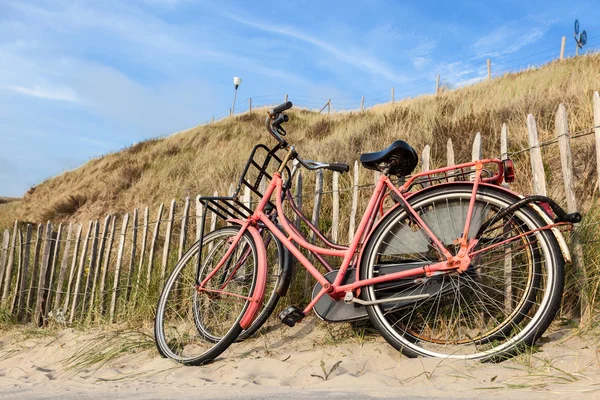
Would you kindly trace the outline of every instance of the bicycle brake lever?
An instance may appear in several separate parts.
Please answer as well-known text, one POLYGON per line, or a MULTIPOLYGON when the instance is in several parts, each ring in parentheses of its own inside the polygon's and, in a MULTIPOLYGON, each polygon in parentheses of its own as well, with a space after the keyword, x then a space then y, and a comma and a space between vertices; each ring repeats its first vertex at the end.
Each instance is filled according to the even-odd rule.
POLYGON ((287 133, 283 127, 282 126, 278 126, 277 129, 277 131, 281 136, 285 136, 287 133))

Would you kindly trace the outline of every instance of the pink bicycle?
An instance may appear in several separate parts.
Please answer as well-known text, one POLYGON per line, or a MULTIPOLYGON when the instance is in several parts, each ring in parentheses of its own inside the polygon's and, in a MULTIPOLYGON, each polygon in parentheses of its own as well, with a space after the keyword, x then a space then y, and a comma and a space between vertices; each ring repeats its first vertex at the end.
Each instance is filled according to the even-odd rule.
POLYGON ((236 195, 229 197, 201 197, 204 208, 227 220, 229 225, 204 235, 205 216, 201 225, 201 237, 178 262, 166 283, 158 303, 155 324, 155 338, 160 354, 184 364, 199 365, 213 360, 233 343, 249 336, 261 326, 273 311, 280 297, 285 294, 290 281, 289 252, 317 280, 311 301, 302 309, 291 305, 279 315, 283 323, 293 327, 313 309, 321 319, 333 322, 355 321, 368 318, 389 344, 411 357, 421 356, 489 360, 503 359, 535 342, 553 321, 562 297, 565 261, 570 261, 569 251, 559 228, 569 229, 582 218, 579 213, 568 214, 551 199, 541 196, 523 197, 502 187, 501 182, 514 180, 514 168, 510 160, 487 159, 410 175, 419 162, 416 153, 406 142, 396 141, 384 151, 360 155, 364 167, 382 172, 351 243, 346 246, 330 242, 302 213, 294 202, 289 190, 298 168, 349 171, 346 164, 329 164, 301 159, 294 147, 286 142, 282 124, 289 119, 283 112, 293 106, 289 102, 270 110, 266 123, 268 130, 278 143, 272 148, 259 144, 253 150, 240 180, 236 195), (323 247, 310 243, 284 213, 285 203, 323 243, 323 247), (242 187, 248 187, 260 199, 253 209, 238 198, 242 187), (318 261, 327 272, 322 274, 308 258, 318 261), (341 261, 336 270, 329 264, 333 258, 341 261), (271 181, 262 193, 260 183, 264 180, 271 181), (306 257, 297 247, 305 249, 311 257, 306 257), (390 177, 398 177, 397 186, 390 177))

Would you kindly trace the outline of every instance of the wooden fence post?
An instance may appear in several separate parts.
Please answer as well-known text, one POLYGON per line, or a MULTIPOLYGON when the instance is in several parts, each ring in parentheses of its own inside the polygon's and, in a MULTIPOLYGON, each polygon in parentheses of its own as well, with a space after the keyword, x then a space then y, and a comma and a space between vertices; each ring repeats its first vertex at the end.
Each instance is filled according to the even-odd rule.
POLYGON ((82 296, 81 307, 81 313, 82 319, 86 314, 86 309, 88 294, 91 291, 93 283, 94 272, 96 261, 98 247, 99 231, 99 222, 96 220, 93 225, 91 253, 89 259, 87 275, 86 280, 85 289, 82 296))
POLYGON ((53 239, 54 244, 53 249, 53 254, 51 258, 51 262, 50 269, 47 294, 46 301, 46 310, 45 314, 52 310, 52 305, 51 303, 52 299, 53 285, 57 260, 59 256, 62 231, 62 223, 60 223, 56 235, 56 239, 53 239))
POLYGON ((437 74, 436 79, 436 86, 435 93, 438 94, 439 94, 440 86, 440 74, 437 74))
POLYGON ((200 238, 201 234, 201 226, 204 212, 202 204, 200 200, 201 195, 197 195, 196 198, 195 206, 196 216, 196 234, 195 239, 197 242, 200 238))
POLYGON ((362 96, 361 99, 361 103, 360 108, 361 112, 364 111, 364 96, 362 96))
MULTIPOLYGON (((211 217, 210 232, 214 231, 216 229, 217 221, 217 215, 214 211, 212 212, 211 213, 211 217)), ((213 192, 213 196, 218 196, 218 191, 213 192)), ((212 243, 211 241, 209 249, 210 248, 212 248, 212 243)))
POLYGON ((252 100, 253 99, 249 98, 249 113, 252 113, 252 100))
MULTIPOLYGON (((322 199, 323 185, 323 169, 317 171, 316 176, 314 198, 313 210, 311 222, 314 226, 318 228, 319 224, 320 211, 322 199)), ((305 298, 310 297, 311 275, 306 270, 305 279, 304 294, 305 298)), ((311 231, 310 241, 313 245, 316 240, 316 235, 314 231, 311 231)))
POLYGON ((29 314, 33 315, 34 290, 34 286, 38 277, 39 266, 40 258, 41 246, 43 239, 43 224, 39 224, 37 230, 35 249, 34 256, 34 261, 32 265, 31 274, 31 278, 27 295, 27 298, 25 306, 29 314))
POLYGON ((487 74, 488 80, 491 80, 491 61, 488 57, 487 62, 487 74))
POLYGON ((391 103, 394 103, 395 101, 395 93, 394 93, 395 91, 393 86, 391 89, 391 103))
POLYGON ((20 288, 21 276, 22 267, 23 263, 23 251, 24 253, 23 244, 24 240, 23 239, 23 233, 19 228, 18 233, 18 245, 19 251, 17 267, 17 272, 15 280, 15 293, 9 305, 9 311, 11 315, 14 315, 14 311, 20 294, 17 289, 20 288))
POLYGON ((170 246, 174 217, 176 205, 177 204, 174 198, 171 203, 169 213, 164 244, 163 249, 163 254, 161 272, 161 283, 164 282, 165 276, 167 271, 168 259, 170 251, 170 246))
MULTIPOLYGON (((555 123, 556 135, 558 139, 563 179, 567 204, 567 212, 572 213, 578 211, 578 207, 573 184, 572 156, 568 128, 567 114, 564 105, 560 103, 556 116, 555 123)), ((583 248, 577 230, 571 231, 571 246, 573 250, 573 266, 578 273, 580 304, 580 308, 577 313, 581 318, 580 324, 584 325, 589 322, 591 314, 586 289, 587 277, 583 257, 583 248)))
POLYGON ((159 207, 157 215, 157 219, 154 231, 150 248, 149 261, 147 276, 147 285, 150 284, 153 267, 154 258, 154 254, 156 246, 156 242, 158 237, 164 204, 161 203, 159 207))
POLYGON ((50 257, 52 246, 52 236, 53 228, 51 223, 47 221, 44 244, 44 248, 37 289, 37 299, 36 301, 34 323, 41 327, 44 322, 44 304, 46 285, 46 279, 50 261, 50 257))
POLYGON ((185 249, 187 234, 188 220, 190 204, 190 199, 188 195, 185 200, 182 219, 181 226, 179 246, 178 253, 178 260, 181 258, 185 249))
POLYGON ((30 249, 32 233, 33 226, 27 223, 25 240, 24 247, 24 253, 20 280, 17 284, 15 291, 18 297, 17 301, 16 312, 18 318, 20 319, 24 317, 25 306, 25 298, 27 278, 29 270, 30 253, 30 249))
POLYGON ((538 139, 537 127, 533 115, 529 114, 527 118, 528 138, 530 149, 530 159, 532 171, 533 188, 534 194, 546 196, 546 183, 544 169, 541 152, 538 139))
POLYGON ((12 238, 11 243, 8 254, 8 260, 7 265, 5 269, 4 281, 4 285, 2 293, 1 302, 4 306, 7 301, 11 285, 12 277, 12 272, 14 260, 15 249, 16 243, 16 239, 18 227, 18 219, 14 225, 12 238))
MULTIPOLYGON (((504 307, 507 312, 511 312, 512 308, 512 249, 508 245, 504 251, 504 307)), ((501 128, 500 147, 500 157, 502 161, 508 159, 508 132, 506 123, 503 123, 501 128)), ((511 228, 506 226, 503 231, 508 234, 511 228)), ((508 188, 509 184, 503 181, 502 186, 508 188)))
MULTIPOLYGON (((294 200, 299 210, 302 210, 302 191, 303 187, 302 182, 302 171, 298 170, 296 177, 295 190, 295 198, 294 200)), ((295 216, 295 220, 294 222, 297 229, 300 229, 301 222, 300 218, 296 215, 295 216)))
POLYGON ((355 229, 355 221, 357 213, 358 205, 359 168, 358 162, 359 161, 355 161, 354 165, 353 174, 353 181, 352 202, 349 222, 348 241, 350 243, 354 237, 355 229))
POLYGON ((284 103, 288 101, 288 94, 285 94, 284 99, 284 103))
MULTIPOLYGON (((451 166, 455 165, 455 158, 452 139, 450 137, 447 142, 447 166, 451 166)), ((452 182, 455 180, 454 177, 449 177, 447 181, 452 182)), ((448 171, 448 175, 449 173, 450 175, 454 173, 454 170, 450 170, 452 171, 448 171)))
POLYGON ((0 288, 2 287, 5 269, 6 269, 6 265, 7 257, 9 249, 10 236, 10 232, 7 228, 3 234, 2 246, 0 254, 0 288))
POLYGON ((566 36, 562 36, 561 44, 560 55, 560 60, 563 61, 564 59, 564 54, 566 43, 566 36))
POLYGON ((423 150, 422 152, 422 156, 421 169, 424 173, 424 171, 429 171, 430 169, 430 146, 426 145, 423 150))
POLYGON ((597 165, 598 180, 597 185, 600 191, 600 96, 597 90, 593 95, 593 107, 595 140, 595 145, 597 165))
POLYGON ((332 181, 332 227, 331 238, 334 243, 337 243, 338 239, 339 223, 339 178, 340 172, 333 172, 332 181))
POLYGON ((111 324, 114 320, 114 316, 119 287, 120 273, 127 231, 129 218, 128 212, 123 218, 122 228, 120 238, 117 256, 117 259, 115 267, 111 301, 109 315, 109 321, 111 324))
POLYGON ((134 210, 132 224, 132 241, 131 248, 129 265, 126 283, 126 296, 125 294, 126 301, 129 301, 133 288, 132 289, 133 281, 133 276, 135 272, 135 261, 137 249, 137 242, 138 220, 138 210, 136 207, 134 210))
POLYGON ((69 323, 72 323, 74 319, 78 303, 78 298, 81 286, 81 280, 84 272, 84 268, 87 252, 90 234, 91 234, 93 225, 93 221, 90 221, 86 235, 83 243, 83 247, 82 252, 80 258, 79 266, 75 283, 75 287, 73 293, 73 298, 71 306, 71 311, 69 319, 69 323))
MULTIPOLYGON (((100 243, 98 247, 98 251, 96 252, 95 259, 94 273, 93 276, 88 315, 88 319, 91 319, 96 302, 98 281, 98 277, 102 268, 102 261, 104 256, 106 240, 109 229, 109 225, 111 218, 110 216, 107 216, 104 221, 102 232, 99 237, 100 243)), ((91 275, 91 269, 90 272, 91 275)))
POLYGON ((71 290, 76 271, 77 256, 78 254, 81 235, 83 227, 80 223, 77 228, 76 237, 74 245, 74 250, 70 269, 69 278, 67 285, 65 296, 64 313, 67 313, 70 302, 71 290))
POLYGON ((149 212, 149 208, 145 206, 144 214, 144 218, 142 236, 142 242, 139 262, 136 283, 136 290, 134 299, 137 303, 138 293, 140 289, 141 276, 143 269, 143 264, 147 241, 148 224, 149 212))
POLYGON ((102 271, 100 282, 99 293, 99 306, 100 314, 104 314, 105 292, 106 282, 111 256, 112 249, 116 227, 116 216, 112 216, 108 235, 108 241, 103 262, 102 271))
POLYGON ((68 257, 71 245, 71 239, 73 224, 69 222, 69 226, 67 230, 67 236, 64 249, 60 270, 58 277, 58 281, 56 287, 56 295, 53 304, 52 309, 57 309, 62 307, 60 302, 62 298, 64 282, 67 268, 68 264, 68 257))

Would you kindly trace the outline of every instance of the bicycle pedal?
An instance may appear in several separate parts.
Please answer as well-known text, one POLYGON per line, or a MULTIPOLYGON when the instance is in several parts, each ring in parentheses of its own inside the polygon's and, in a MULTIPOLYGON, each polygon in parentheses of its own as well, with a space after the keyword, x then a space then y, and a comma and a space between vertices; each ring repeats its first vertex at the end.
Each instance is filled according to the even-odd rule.
POLYGON ((305 316, 302 310, 295 306, 290 306, 284 310, 279 314, 280 321, 290 327, 294 327, 296 323, 301 321, 305 316))

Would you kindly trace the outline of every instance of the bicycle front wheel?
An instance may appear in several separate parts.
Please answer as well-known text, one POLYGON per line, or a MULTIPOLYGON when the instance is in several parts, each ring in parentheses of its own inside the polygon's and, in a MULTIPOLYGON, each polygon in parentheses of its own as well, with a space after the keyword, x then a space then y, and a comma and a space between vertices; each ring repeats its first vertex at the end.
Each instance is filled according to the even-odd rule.
MULTIPOLYGON (((378 301, 415 295, 427 295, 419 300, 390 302, 366 307, 375 326, 389 343, 409 357, 420 356, 494 360, 512 355, 541 336, 553 319, 560 303, 563 287, 564 262, 556 239, 549 230, 534 231, 547 224, 531 207, 523 207, 505 216, 498 213, 516 201, 513 197, 495 188, 481 187, 477 193, 469 238, 479 240, 472 252, 471 263, 464 273, 455 272, 427 277, 423 276, 371 285, 363 290, 363 298, 368 301, 378 301)), ((361 276, 368 278, 444 261, 420 226, 403 209, 399 209, 377 228, 365 251, 362 266, 361 276)), ((457 185, 452 187, 430 189, 414 196, 409 202, 436 236, 454 256, 458 251, 457 241, 462 235, 472 194, 472 185, 457 185)))
POLYGON ((202 290, 196 290, 197 282, 201 282, 207 278, 226 254, 239 231, 239 227, 226 227, 208 234, 203 241, 202 264, 198 266, 199 243, 194 244, 182 257, 169 277, 159 299, 155 322, 155 338, 158 350, 164 356, 186 365, 200 365, 211 361, 227 349, 238 337, 242 331, 240 321, 245 313, 255 289, 258 257, 255 243, 249 233, 244 233, 231 254, 220 269, 207 281, 202 290))

